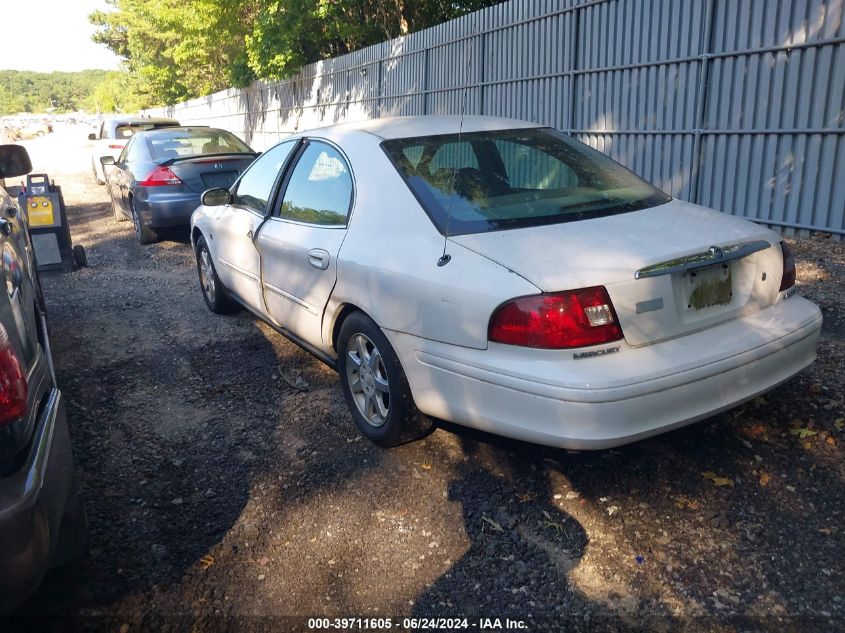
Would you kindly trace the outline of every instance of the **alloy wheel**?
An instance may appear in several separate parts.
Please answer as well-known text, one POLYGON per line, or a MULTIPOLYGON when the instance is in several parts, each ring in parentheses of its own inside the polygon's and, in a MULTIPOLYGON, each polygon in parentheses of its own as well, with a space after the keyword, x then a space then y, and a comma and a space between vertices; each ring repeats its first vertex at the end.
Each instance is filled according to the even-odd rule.
POLYGON ((203 247, 200 253, 200 279, 203 292, 209 302, 213 303, 215 298, 216 288, 213 268, 209 251, 203 247))
POLYGON ((354 401, 363 418, 373 427, 381 427, 386 423, 389 412, 389 384, 383 356, 371 339, 361 333, 356 333, 349 340, 347 347, 346 377, 354 401))
POLYGON ((140 219, 139 219, 137 211, 135 210, 134 203, 132 203, 131 210, 132 220, 135 233, 138 240, 140 242, 141 234, 140 219))

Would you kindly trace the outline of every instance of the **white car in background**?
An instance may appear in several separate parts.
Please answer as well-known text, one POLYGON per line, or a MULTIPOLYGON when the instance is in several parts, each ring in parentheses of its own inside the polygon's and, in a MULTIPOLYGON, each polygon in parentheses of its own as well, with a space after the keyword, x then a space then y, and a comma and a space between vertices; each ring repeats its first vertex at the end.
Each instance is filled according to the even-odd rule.
POLYGON ((409 117, 352 123, 295 134, 262 154, 230 189, 208 189, 191 222, 201 288, 210 310, 223 313, 240 304, 337 369, 350 411, 361 432, 380 445, 398 444, 423 417, 418 413, 522 440, 574 449, 597 449, 623 444, 685 425, 746 401, 788 379, 815 360, 821 316, 818 306, 794 294, 795 266, 789 248, 775 232, 739 218, 670 198, 604 155, 555 130, 520 121, 481 117, 409 117))
POLYGON ((166 118, 132 117, 120 116, 122 117, 107 117, 100 122, 96 131, 89 134, 88 139, 95 142, 91 155, 91 164, 92 172, 97 183, 102 186, 107 180, 107 175, 99 158, 110 155, 114 160, 118 158, 130 138, 138 131, 176 126, 180 125, 178 121, 166 118))

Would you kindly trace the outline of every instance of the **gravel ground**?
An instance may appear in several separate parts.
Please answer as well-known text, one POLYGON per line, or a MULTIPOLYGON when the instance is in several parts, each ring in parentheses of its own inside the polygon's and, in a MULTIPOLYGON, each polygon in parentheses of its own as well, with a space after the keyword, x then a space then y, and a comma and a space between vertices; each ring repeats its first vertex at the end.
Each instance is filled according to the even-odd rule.
POLYGON ((134 242, 130 224, 113 222, 104 189, 93 184, 81 128, 28 142, 37 167, 47 169, 64 188, 75 241, 86 246, 90 267, 71 274, 44 277, 57 369, 66 398, 78 470, 87 503, 92 540, 90 557, 50 572, 39 591, 16 614, 14 624, 36 628, 53 619, 54 630, 294 630, 307 628, 307 621, 290 616, 353 617, 469 616, 471 630, 485 617, 522 620, 528 630, 845 631, 845 540, 843 514, 845 383, 845 244, 807 237, 795 241, 800 291, 824 308, 825 328, 817 362, 810 369, 754 402, 682 430, 616 450, 571 454, 450 427, 441 428, 421 441, 390 450, 379 449, 360 437, 347 413, 335 373, 249 315, 212 316, 202 300, 186 235, 145 248, 134 242), (308 384, 306 392, 290 386, 299 376, 308 384))

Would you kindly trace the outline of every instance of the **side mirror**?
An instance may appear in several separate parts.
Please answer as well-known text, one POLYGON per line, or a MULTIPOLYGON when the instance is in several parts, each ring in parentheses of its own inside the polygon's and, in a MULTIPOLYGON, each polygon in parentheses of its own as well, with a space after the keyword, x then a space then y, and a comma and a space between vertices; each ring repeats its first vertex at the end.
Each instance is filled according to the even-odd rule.
POLYGON ((229 203, 230 199, 230 194, 229 190, 221 188, 212 188, 203 192, 201 196, 201 203, 206 206, 221 206, 229 203))
POLYGON ((88 136, 88 140, 92 140, 93 141, 97 140, 97 138, 96 133, 89 133, 88 136))
POLYGON ((19 145, 10 144, 8 145, 0 145, 0 179, 17 177, 29 173, 32 169, 31 161, 27 151, 24 147, 19 145))
POLYGON ((110 156, 101 156, 99 160, 103 166, 111 165, 115 165, 115 161, 114 157, 110 156))

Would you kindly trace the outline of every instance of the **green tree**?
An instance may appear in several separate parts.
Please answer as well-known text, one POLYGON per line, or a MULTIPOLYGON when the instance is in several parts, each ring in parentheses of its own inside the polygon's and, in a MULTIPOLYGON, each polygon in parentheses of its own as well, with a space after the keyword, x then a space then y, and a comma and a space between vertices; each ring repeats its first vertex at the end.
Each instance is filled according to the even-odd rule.
POLYGON ((502 0, 262 0, 252 31, 246 37, 246 51, 250 69, 256 76, 266 79, 280 79, 293 75, 305 64, 343 54, 408 33, 424 29, 482 8, 496 4, 502 0))
POLYGON ((122 94, 121 98, 126 100, 136 93, 131 86, 131 78, 127 72, 96 70, 89 70, 71 73, 65 72, 39 73, 6 70, 0 72, 0 115, 14 114, 20 112, 44 112, 53 107, 58 113, 85 109, 94 110, 94 102, 91 98, 101 83, 114 84, 114 91, 122 94))
POLYGON ((139 81, 139 90, 154 101, 170 103, 222 89, 236 83, 249 83, 253 78, 244 62, 244 35, 251 22, 252 0, 108 0, 113 10, 93 12, 88 18, 97 28, 93 38, 126 60, 129 68, 139 81))
POLYGON ((493 4, 500 0, 107 0, 111 9, 92 13, 88 18, 97 28, 94 39, 125 59, 130 72, 137 81, 137 91, 157 103, 170 104, 232 86, 247 86, 254 78, 277 79, 292 76, 305 64, 345 53, 404 34, 415 31, 493 4))

